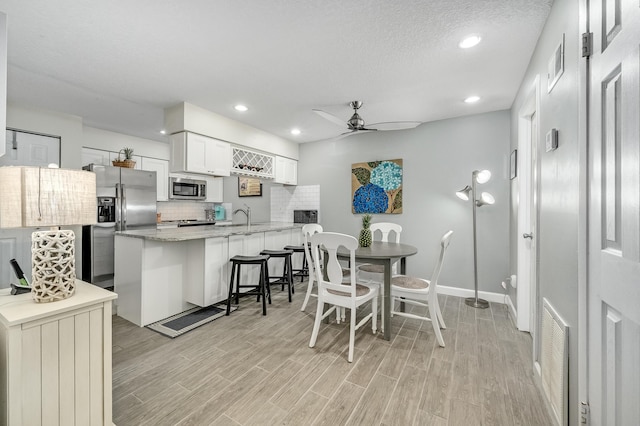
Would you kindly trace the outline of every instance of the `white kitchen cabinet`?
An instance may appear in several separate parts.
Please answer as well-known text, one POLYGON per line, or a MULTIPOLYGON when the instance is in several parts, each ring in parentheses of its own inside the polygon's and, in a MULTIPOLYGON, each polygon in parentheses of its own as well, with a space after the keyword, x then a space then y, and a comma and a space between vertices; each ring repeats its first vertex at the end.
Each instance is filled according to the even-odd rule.
POLYGON ((212 138, 188 132, 181 132, 170 136, 170 150, 171 154, 170 167, 171 172, 184 172, 218 176, 230 176, 231 162, 231 146, 229 143, 212 138))
POLYGON ((297 185, 297 161, 284 157, 276 156, 275 179, 275 183, 280 183, 290 185, 297 185))
POLYGON ((84 166, 94 163, 92 164, 107 166, 111 166, 112 164, 110 161, 110 152, 108 151, 95 149, 91 148, 83 147, 82 150, 82 165, 84 166))
MULTIPOLYGON (((94 164, 106 166, 113 166, 112 161, 118 159, 118 153, 110 151, 102 150, 93 148, 83 147, 82 150, 82 165, 85 166, 92 163, 94 164)), ((131 159, 136 162, 134 169, 141 169, 142 157, 135 155, 131 159)), ((120 159, 124 159, 124 157, 121 153, 120 159)))
POLYGON ((189 241, 187 245, 187 275, 183 294, 186 301, 193 304, 204 307, 226 300, 228 296, 229 242, 228 236, 218 238, 211 238, 189 241))
MULTIPOLYGON (((269 231, 265 232, 265 249, 272 250, 283 250, 285 246, 293 244, 293 229, 287 229, 285 230, 269 231)), ((283 275, 284 263, 284 258, 274 258, 269 260, 269 273, 270 277, 280 277, 283 275)), ((296 233, 299 230, 295 230, 296 233)), ((293 263, 293 257, 292 259, 292 265, 293 263)))
POLYGON ((117 307, 117 315, 139 326, 144 326, 182 312, 194 307, 183 299, 183 283, 185 279, 185 266, 188 262, 188 251, 186 242, 173 242, 169 243, 115 235, 114 263, 115 271, 114 281, 115 291, 119 296, 117 307))
POLYGON ((224 179, 221 177, 214 178, 210 177, 206 177, 207 185, 206 202, 223 202, 223 187, 224 179))
POLYGON ((142 157, 141 166, 142 170, 152 171, 156 171, 157 187, 157 201, 168 201, 169 175, 169 162, 170 161, 147 157, 142 157))
MULTIPOLYGON (((255 233, 249 233, 241 235, 233 235, 229 236, 229 258, 238 255, 253 256, 257 255, 264 249, 265 237, 265 232, 257 232, 255 233)), ((257 284, 259 282, 260 272, 260 265, 241 265, 241 284, 257 284)), ((242 289, 242 292, 250 291, 252 289, 242 289)), ((229 267, 229 275, 231 272, 231 267, 229 267)))
POLYGON ((50 303, 34 303, 30 294, 0 297, 0 370, 0 425, 42 425, 47 424, 76 425, 112 425, 112 301, 118 295, 77 279, 74 295, 66 299, 50 303))
MULTIPOLYGON (((111 162, 118 159, 123 160, 125 158, 123 153, 109 152, 109 162, 107 165, 111 166, 114 164, 111 162)), ((142 165, 142 157, 137 155, 132 155, 132 156, 131 160, 136 162, 135 163, 134 169, 141 170, 142 168, 141 163, 142 165)))

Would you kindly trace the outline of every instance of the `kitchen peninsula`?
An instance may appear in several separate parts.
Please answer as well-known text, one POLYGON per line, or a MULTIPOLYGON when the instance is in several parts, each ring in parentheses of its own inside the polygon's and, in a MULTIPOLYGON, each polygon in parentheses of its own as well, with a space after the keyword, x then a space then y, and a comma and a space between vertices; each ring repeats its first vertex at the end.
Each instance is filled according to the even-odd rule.
MULTIPOLYGON (((139 326, 144 326, 198 306, 207 306, 226 300, 228 293, 229 258, 238 255, 255 255, 264 249, 281 249, 286 245, 302 243, 301 223, 270 222, 250 225, 206 226, 165 229, 152 229, 117 232, 115 238, 115 290, 118 294, 117 315, 139 326)), ((258 270, 247 269, 243 274, 243 280, 258 282, 258 270)), ((269 266, 272 277, 281 273, 281 266, 274 263, 269 266)), ((294 264, 302 261, 294 258, 294 264)))

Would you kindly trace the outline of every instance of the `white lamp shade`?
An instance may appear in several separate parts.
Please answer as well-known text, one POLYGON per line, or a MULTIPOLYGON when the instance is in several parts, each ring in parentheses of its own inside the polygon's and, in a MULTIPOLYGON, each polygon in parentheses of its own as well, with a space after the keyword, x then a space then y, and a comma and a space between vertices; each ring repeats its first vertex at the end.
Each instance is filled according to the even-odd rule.
POLYGON ((472 190, 472 188, 471 187, 467 185, 466 187, 461 190, 457 191, 456 194, 457 197, 465 201, 468 201, 470 197, 469 196, 469 195, 472 190))
POLYGON ((486 192, 482 192, 478 205, 492 205, 496 202, 494 198, 490 193, 486 192))
POLYGON ((0 228, 15 228, 22 227, 22 169, 19 167, 0 167, 0 186, 2 189, 0 192, 0 228))
POLYGON ((491 177, 491 172, 488 170, 484 170, 476 172, 476 182, 480 184, 483 184, 489 181, 491 177))
POLYGON ((92 224, 96 223, 97 214, 96 183, 95 174, 89 171, 77 170, 31 167, 0 167, 0 185, 3 189, 0 193, 0 227, 43 227, 52 226, 92 224))

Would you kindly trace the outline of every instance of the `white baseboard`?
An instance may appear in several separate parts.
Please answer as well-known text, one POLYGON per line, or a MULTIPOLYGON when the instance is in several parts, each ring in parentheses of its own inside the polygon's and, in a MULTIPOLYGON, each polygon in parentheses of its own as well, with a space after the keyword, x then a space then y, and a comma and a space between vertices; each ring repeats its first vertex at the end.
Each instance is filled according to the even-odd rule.
MULTIPOLYGON (((437 289, 439 294, 451 295, 461 297, 475 297, 475 290, 454 287, 437 285, 437 289)), ((505 304, 505 295, 501 293, 488 292, 482 291, 478 291, 478 297, 494 303, 505 304)))

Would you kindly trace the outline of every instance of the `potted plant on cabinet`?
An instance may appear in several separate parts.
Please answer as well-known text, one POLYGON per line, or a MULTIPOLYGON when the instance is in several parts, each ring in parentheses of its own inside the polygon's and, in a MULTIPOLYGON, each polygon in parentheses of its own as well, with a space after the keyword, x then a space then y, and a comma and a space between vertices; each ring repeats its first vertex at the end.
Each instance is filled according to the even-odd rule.
POLYGON ((129 168, 135 168, 136 162, 132 159, 133 153, 133 149, 126 147, 121 149, 118 154, 118 158, 112 161, 113 166, 129 168), (122 161, 120 155, 122 153, 124 158, 122 161))

